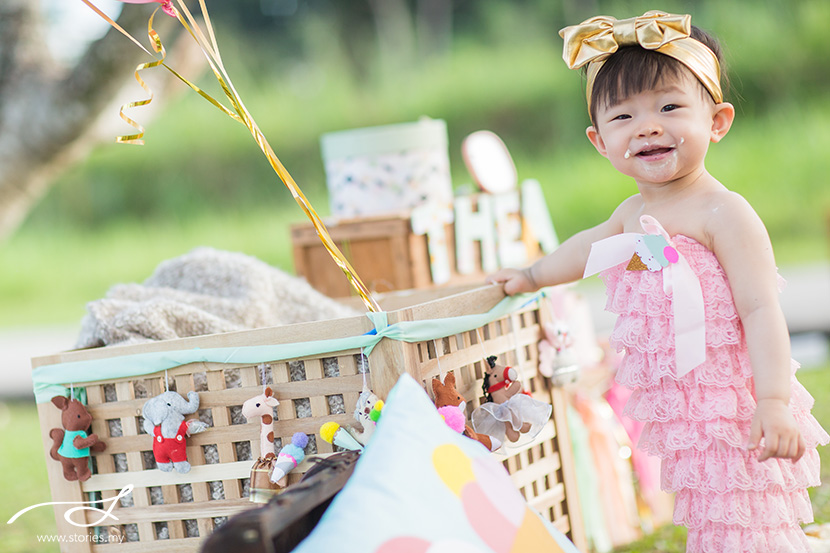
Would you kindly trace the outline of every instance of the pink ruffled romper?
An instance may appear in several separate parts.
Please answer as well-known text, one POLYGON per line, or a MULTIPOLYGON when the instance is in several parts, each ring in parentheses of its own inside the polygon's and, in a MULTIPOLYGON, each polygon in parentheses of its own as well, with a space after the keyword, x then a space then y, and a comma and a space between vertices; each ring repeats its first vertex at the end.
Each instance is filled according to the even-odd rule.
POLYGON ((627 415, 646 423, 639 446, 662 460, 662 489, 675 493, 674 523, 688 527, 687 552, 759 553, 808 552, 810 548, 798 523, 812 521, 812 509, 806 488, 819 485, 819 457, 815 447, 828 442, 828 435, 809 412, 814 400, 796 379, 794 361, 790 405, 808 449, 797 463, 777 458, 758 463, 759 450, 747 451, 751 422, 755 408, 752 374, 743 330, 727 278, 714 254, 693 239, 678 234, 672 240, 677 251, 685 258, 701 282, 706 326, 706 355, 704 363, 679 379, 676 375, 672 298, 663 291, 662 272, 627 270, 625 262, 601 273, 609 294, 606 309, 619 315, 610 343, 625 354, 615 379, 622 385, 635 390, 626 407, 627 415))

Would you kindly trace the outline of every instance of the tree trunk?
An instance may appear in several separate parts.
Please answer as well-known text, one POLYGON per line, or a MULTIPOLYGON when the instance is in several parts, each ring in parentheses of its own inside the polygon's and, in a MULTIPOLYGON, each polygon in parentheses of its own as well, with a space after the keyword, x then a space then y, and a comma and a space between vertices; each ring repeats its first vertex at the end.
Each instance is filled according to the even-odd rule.
POLYGON ((419 0, 417 6, 417 35, 419 57, 423 60, 433 57, 445 55, 450 52, 452 37, 453 2, 449 0, 419 0))
MULTIPOLYGON (((91 131, 101 111, 107 107, 126 80, 131 78, 136 64, 149 60, 147 54, 114 29, 89 47, 76 66, 68 70, 58 66, 46 51, 39 5, 31 0, 1 0, 0 5, 0 240, 7 238, 23 221, 30 210, 46 193, 55 176, 71 164, 83 158, 96 143, 91 131)), ((146 7, 125 5, 118 23, 139 40, 146 39, 146 25, 150 12, 146 7)), ((178 27, 172 18, 156 16, 157 29, 168 45, 173 42, 170 32, 178 27)))
POLYGON ((415 36, 413 18, 405 0, 368 0, 375 24, 378 40, 378 45, 382 70, 385 76, 394 78, 403 70, 411 68, 414 61, 415 43, 415 36))

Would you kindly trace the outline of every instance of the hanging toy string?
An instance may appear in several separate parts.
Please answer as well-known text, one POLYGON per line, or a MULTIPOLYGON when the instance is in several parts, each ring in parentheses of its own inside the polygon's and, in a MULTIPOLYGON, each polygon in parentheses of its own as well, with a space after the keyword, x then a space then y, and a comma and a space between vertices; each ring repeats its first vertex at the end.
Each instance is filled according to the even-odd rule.
POLYGON ((74 399, 74 384, 72 383, 70 383, 70 393, 69 397, 70 401, 74 399))
POLYGON ((266 366, 263 362, 258 367, 260 374, 262 389, 263 394, 265 393, 266 387, 266 374, 265 370, 266 366))
POLYGON ((368 357, 365 356, 363 347, 360 348, 361 362, 361 371, 363 383, 362 389, 365 390, 369 389, 367 383, 367 374, 369 370, 369 362, 368 357))
POLYGON ((167 369, 165 369, 164 384, 165 382, 165 391, 168 392, 169 392, 169 388, 168 373, 167 369))
POLYGON ((524 375, 524 370, 523 355, 521 355, 518 333, 518 329, 515 316, 510 316, 510 324, 511 328, 509 336, 512 343, 512 347, 516 361, 517 370, 520 375, 524 375))
POLYGON ((441 365, 440 359, 440 355, 438 351, 438 346, 437 339, 434 339, 433 342, 435 353, 438 371, 438 375, 441 382, 445 381, 444 380, 444 374, 441 365))
POLYGON ((480 326, 476 328, 476 333, 478 340, 478 342, 482 352, 482 359, 486 361, 488 354, 484 346, 484 341, 480 326))
MULTIPOLYGON (((292 177, 276 155, 251 115, 244 106, 225 69, 220 55, 214 32, 204 0, 199 0, 200 11, 207 31, 207 37, 189 10, 184 0, 176 0, 177 10, 170 1, 164 3, 165 12, 176 18, 199 46, 211 70, 214 74, 221 88, 233 107, 233 111, 227 109, 163 63, 164 55, 160 40, 152 29, 152 16, 150 22, 150 38, 155 50, 162 54, 161 61, 155 65, 163 66, 222 111, 246 126, 274 170, 313 225, 322 243, 336 264, 342 271, 369 311, 380 312, 381 308, 349 262, 332 239, 325 225, 292 177)), ((82 0, 109 23, 139 46, 158 61, 155 57, 133 37, 93 5, 90 0, 82 0)))

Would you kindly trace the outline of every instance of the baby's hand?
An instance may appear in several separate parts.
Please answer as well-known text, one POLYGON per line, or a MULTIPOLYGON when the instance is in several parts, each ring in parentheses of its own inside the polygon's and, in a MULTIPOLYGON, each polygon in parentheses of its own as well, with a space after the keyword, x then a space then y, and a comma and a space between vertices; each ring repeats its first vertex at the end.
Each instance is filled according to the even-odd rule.
POLYGON ((523 270, 508 268, 499 271, 488 276, 486 280, 489 283, 503 283, 505 293, 509 295, 526 292, 532 292, 538 289, 538 287, 532 278, 529 272, 529 267, 523 270))
POLYGON ((766 440, 764 449, 758 458, 759 463, 773 457, 793 459, 794 463, 801 458, 805 451, 805 444, 788 405, 784 400, 775 398, 758 400, 755 414, 751 424, 750 438, 748 447, 751 451, 757 448, 762 437, 766 440))

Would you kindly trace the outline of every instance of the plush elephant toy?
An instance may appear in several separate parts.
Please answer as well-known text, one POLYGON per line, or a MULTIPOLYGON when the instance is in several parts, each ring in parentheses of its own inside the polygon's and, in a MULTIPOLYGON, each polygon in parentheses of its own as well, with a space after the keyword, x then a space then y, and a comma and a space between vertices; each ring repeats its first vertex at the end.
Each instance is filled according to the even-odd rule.
POLYGON ((198 410, 200 402, 198 394, 194 391, 188 392, 188 401, 175 391, 167 391, 145 402, 142 412, 144 419, 143 428, 153 439, 153 454, 159 469, 166 472, 172 471, 174 467, 180 473, 190 472, 191 464, 187 461, 185 437, 204 431, 208 425, 196 419, 185 420, 184 415, 194 413, 198 410))

